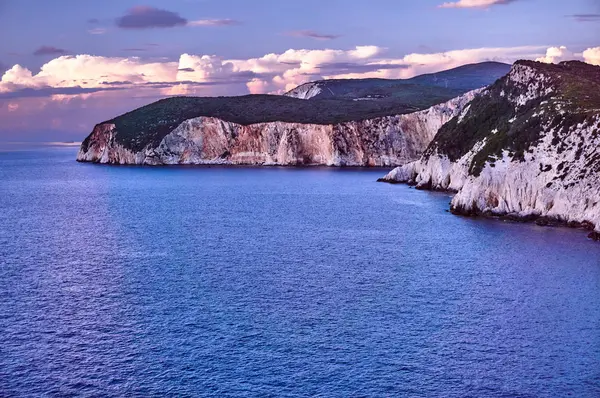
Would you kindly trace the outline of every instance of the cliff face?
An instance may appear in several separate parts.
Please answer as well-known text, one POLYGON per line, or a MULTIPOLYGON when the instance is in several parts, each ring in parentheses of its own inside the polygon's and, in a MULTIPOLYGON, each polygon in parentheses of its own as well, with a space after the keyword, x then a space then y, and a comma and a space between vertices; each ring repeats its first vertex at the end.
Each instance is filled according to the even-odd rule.
POLYGON ((600 235, 600 68, 577 62, 548 65, 522 61, 515 64, 508 75, 484 91, 459 116, 442 127, 422 157, 417 161, 395 169, 382 179, 386 181, 411 183, 422 189, 449 190, 457 192, 451 203, 451 210, 456 214, 502 216, 524 220, 537 220, 541 224, 557 222, 596 230, 589 235, 597 239, 600 235))
POLYGON ((185 120, 156 143, 151 141, 146 144, 136 141, 134 145, 125 145, 118 140, 119 130, 115 123, 105 123, 97 125, 91 135, 83 142, 77 157, 77 161, 117 164, 159 165, 182 164, 237 164, 292 165, 365 166, 389 166, 400 165, 416 159, 421 155, 440 127, 462 111, 465 105, 475 97, 477 90, 442 104, 414 113, 333 124, 315 124, 284 122, 272 122, 244 125, 212 117, 196 117, 185 120))
POLYGON ((312 83, 307 83, 299 86, 284 94, 287 96, 300 99, 307 100, 315 97, 320 94, 321 94, 322 90, 322 82, 310 82, 312 83))

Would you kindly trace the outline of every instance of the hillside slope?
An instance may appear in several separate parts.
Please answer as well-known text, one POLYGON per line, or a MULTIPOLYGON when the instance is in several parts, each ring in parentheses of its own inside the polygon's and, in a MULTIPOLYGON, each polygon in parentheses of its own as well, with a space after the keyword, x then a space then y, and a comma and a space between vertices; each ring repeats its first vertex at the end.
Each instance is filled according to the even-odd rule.
POLYGON ((307 83, 296 87, 284 95, 301 99, 339 99, 354 100, 358 99, 376 101, 390 101, 396 99, 402 99, 409 102, 415 100, 421 92, 427 90, 453 96, 458 96, 464 92, 490 85, 510 71, 510 65, 496 62, 485 62, 481 63, 465 65, 452 69, 436 73, 422 75, 407 79, 339 79, 323 80, 307 83))

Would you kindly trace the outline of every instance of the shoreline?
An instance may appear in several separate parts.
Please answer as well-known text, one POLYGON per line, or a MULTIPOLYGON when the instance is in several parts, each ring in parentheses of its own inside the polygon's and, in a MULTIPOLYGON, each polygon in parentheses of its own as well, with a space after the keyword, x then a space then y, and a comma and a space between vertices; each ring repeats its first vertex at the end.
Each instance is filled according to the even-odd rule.
MULTIPOLYGON (((581 230, 588 233, 587 238, 593 241, 600 242, 600 232, 595 230, 595 225, 589 221, 566 221, 558 217, 551 217, 532 214, 524 216, 517 213, 494 213, 490 211, 482 211, 478 209, 467 209, 451 206, 447 211, 457 216, 472 218, 479 218, 492 219, 502 221, 508 221, 518 223, 525 223, 529 224, 534 223, 539 226, 558 228, 568 228, 581 230)), ((384 178, 377 179, 377 181, 394 185, 405 185, 410 187, 414 187, 417 185, 384 178)), ((436 189, 418 187, 417 190, 432 192, 443 192, 453 194, 458 193, 454 190, 436 189)))
POLYGON ((402 167, 400 166, 390 166, 346 165, 309 164, 271 164, 249 163, 196 163, 186 164, 182 163, 168 164, 149 164, 121 163, 105 163, 76 159, 77 163, 111 167, 129 167, 152 168, 210 168, 214 167, 229 168, 277 168, 300 169, 314 169, 319 168, 352 170, 350 169, 365 170, 389 170, 390 167, 402 167))

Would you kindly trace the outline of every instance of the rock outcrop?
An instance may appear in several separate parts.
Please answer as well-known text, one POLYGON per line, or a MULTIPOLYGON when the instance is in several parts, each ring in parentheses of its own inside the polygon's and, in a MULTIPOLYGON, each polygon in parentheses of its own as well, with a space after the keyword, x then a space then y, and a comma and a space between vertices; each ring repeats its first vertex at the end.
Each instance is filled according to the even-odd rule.
POLYGON ((473 99, 479 90, 475 90, 457 98, 421 111, 400 115, 379 117, 365 120, 326 124, 299 123, 278 121, 261 123, 241 124, 214 117, 201 116, 187 119, 168 132, 160 139, 151 139, 143 131, 128 135, 128 140, 120 138, 121 131, 115 121, 98 124, 88 138, 83 142, 77 157, 77 161, 116 164, 160 165, 185 164, 240 164, 263 165, 316 165, 339 166, 390 166, 401 165, 416 159, 422 154, 441 126, 463 111, 464 106, 473 99))
POLYGON ((382 181, 410 183, 421 189, 446 190, 457 192, 451 203, 451 211, 456 214, 496 216, 525 221, 537 220, 539 224, 558 223, 592 230, 591 238, 600 239, 600 68, 575 61, 549 65, 528 61, 518 61, 508 75, 484 91, 467 106, 460 115, 442 127, 422 157, 414 162, 392 170, 382 181))

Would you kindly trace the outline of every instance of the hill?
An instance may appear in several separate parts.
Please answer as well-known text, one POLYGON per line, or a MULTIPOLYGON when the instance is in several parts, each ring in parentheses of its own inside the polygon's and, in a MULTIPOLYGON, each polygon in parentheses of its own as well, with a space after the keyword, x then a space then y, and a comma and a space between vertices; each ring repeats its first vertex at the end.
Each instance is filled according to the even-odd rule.
POLYGON ((469 64, 445 71, 417 76, 409 79, 338 79, 324 80, 307 83, 299 86, 284 95, 302 99, 323 99, 327 98, 346 99, 368 99, 376 101, 384 101, 396 99, 402 99, 409 102, 415 100, 426 87, 439 89, 440 93, 447 93, 456 96, 464 92, 489 85, 509 72, 511 65, 495 62, 485 62, 474 64, 469 64))
POLYGON ((328 87, 345 87, 347 95, 337 96, 316 96, 310 101, 305 101, 290 95, 250 95, 230 97, 177 97, 167 98, 137 109, 100 124, 109 123, 114 124, 118 132, 116 142, 137 152, 148 145, 158 145, 162 139, 184 121, 198 117, 212 117, 242 125, 278 121, 292 123, 306 123, 324 125, 371 119, 385 116, 405 114, 423 110, 461 95, 473 89, 482 87, 492 83, 499 77, 503 69, 508 70, 508 65, 488 62, 480 64, 468 65, 439 73, 420 76, 406 80, 395 80, 373 79, 344 81, 340 80, 324 81, 309 84, 324 84, 328 87), (356 96, 369 92, 372 97, 378 96, 377 100, 357 100, 356 96))

